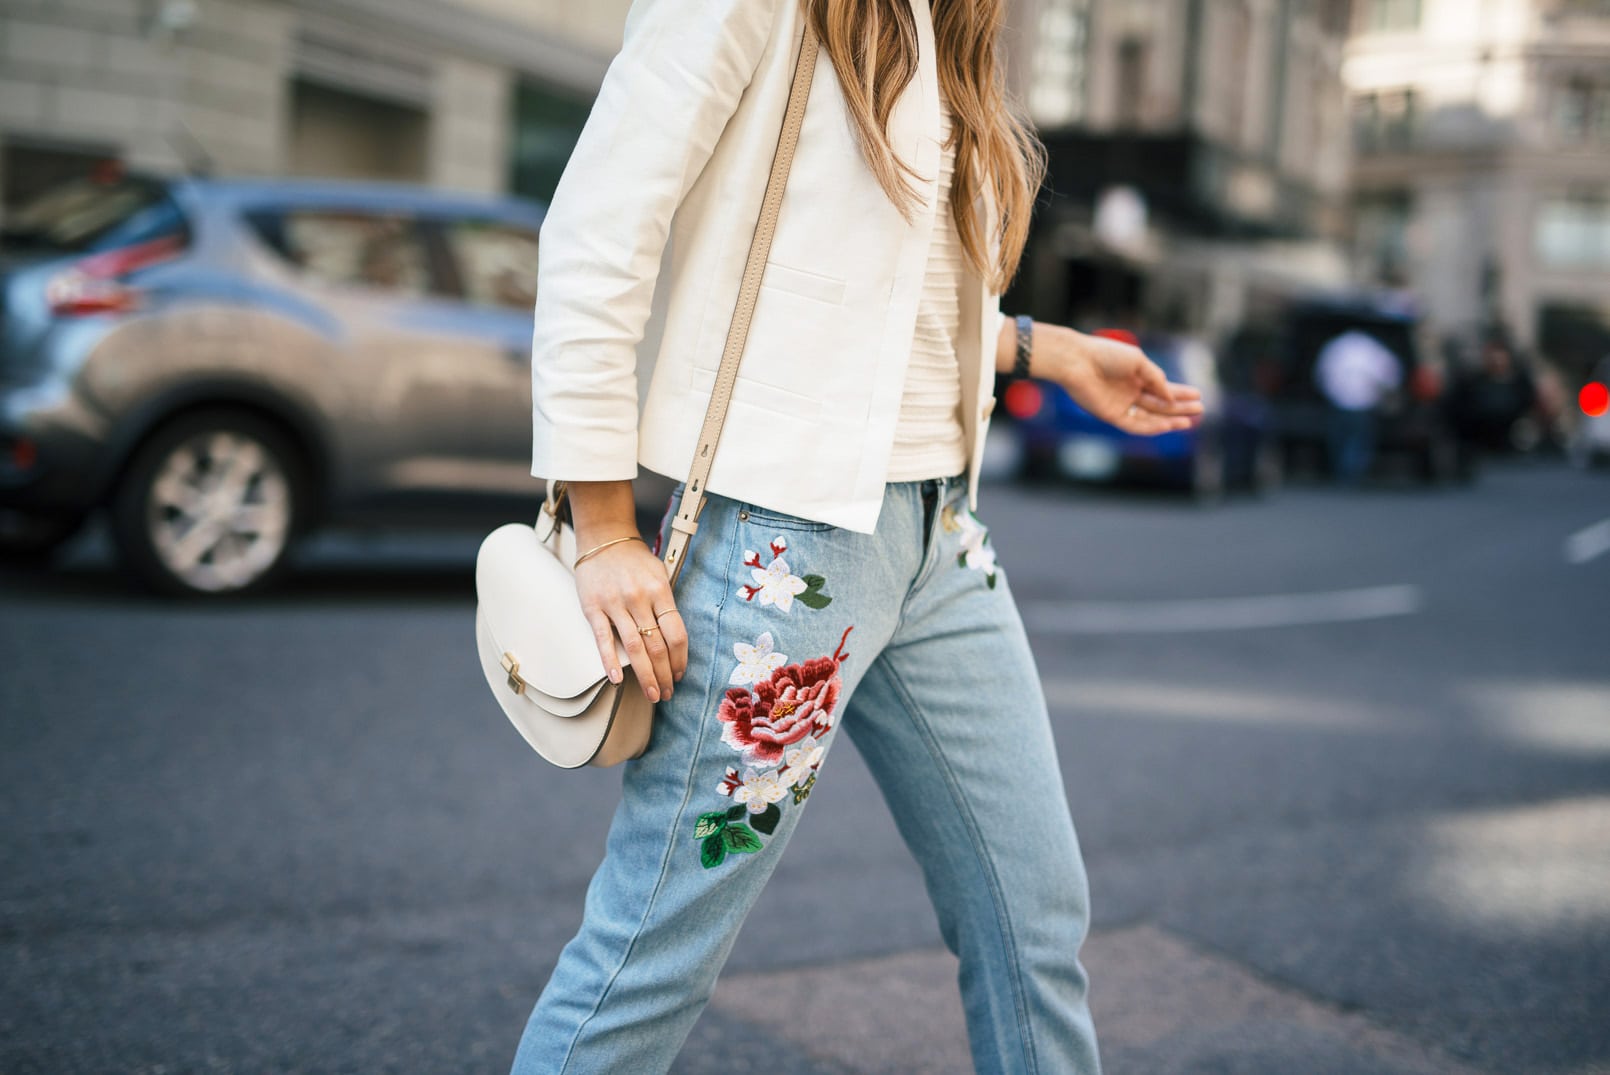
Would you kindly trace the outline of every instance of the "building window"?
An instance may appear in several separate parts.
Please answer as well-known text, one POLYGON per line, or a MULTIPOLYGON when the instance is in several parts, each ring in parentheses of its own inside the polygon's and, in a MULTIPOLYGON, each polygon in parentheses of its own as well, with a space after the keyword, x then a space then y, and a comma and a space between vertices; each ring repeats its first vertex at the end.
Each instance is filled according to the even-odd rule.
POLYGON ((1610 269, 1610 189, 1593 193, 1552 198, 1542 202, 1536 219, 1534 237, 1535 250, 1542 264, 1556 268, 1589 268, 1610 269))
POLYGON ((1574 78, 1557 87, 1554 97, 1553 125, 1562 142, 1572 145, 1598 144, 1610 146, 1610 82, 1597 83, 1583 78, 1574 78))
POLYGON ((1361 275, 1378 283, 1388 284, 1406 279, 1409 263, 1409 249, 1408 238, 1413 206, 1410 194, 1401 191, 1361 195, 1355 205, 1354 224, 1354 244, 1361 275))
POLYGON ((591 107, 590 101, 525 81, 516 86, 513 98, 513 135, 511 139, 510 188, 514 193, 546 203, 550 200, 583 128, 591 107))
POLYGON ((1032 62, 1029 102, 1031 117, 1038 126, 1053 126, 1076 123, 1084 118, 1086 107, 1086 81, 1089 17, 1087 0, 1048 0, 1041 9, 1032 62))
POLYGON ((1129 37, 1120 42, 1117 54, 1117 121, 1120 128, 1134 128, 1141 125, 1144 115, 1144 100, 1146 95, 1148 42, 1138 37, 1129 37))
POLYGON ((1377 33, 1384 32, 1404 32, 1418 29, 1421 18, 1421 0, 1368 0, 1365 6, 1365 32, 1377 33))
POLYGON ((426 178, 429 117, 424 109, 300 78, 290 84, 288 168, 293 175, 307 176, 418 181, 426 178))
POLYGON ((1416 131, 1418 104, 1416 92, 1410 88, 1361 94, 1354 102, 1355 143, 1360 152, 1368 153, 1407 149, 1412 145, 1416 131))

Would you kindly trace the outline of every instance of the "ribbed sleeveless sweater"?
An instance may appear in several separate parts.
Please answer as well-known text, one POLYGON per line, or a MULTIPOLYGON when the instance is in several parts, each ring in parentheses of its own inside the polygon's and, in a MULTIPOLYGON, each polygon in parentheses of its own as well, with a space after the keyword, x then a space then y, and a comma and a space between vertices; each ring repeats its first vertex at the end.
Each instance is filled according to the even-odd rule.
POLYGON ((957 351, 959 328, 959 290, 963 269, 963 251, 948 200, 954 168, 955 148, 942 146, 950 131, 950 110, 941 100, 942 148, 934 227, 886 481, 904 481, 960 474, 967 466, 957 351))

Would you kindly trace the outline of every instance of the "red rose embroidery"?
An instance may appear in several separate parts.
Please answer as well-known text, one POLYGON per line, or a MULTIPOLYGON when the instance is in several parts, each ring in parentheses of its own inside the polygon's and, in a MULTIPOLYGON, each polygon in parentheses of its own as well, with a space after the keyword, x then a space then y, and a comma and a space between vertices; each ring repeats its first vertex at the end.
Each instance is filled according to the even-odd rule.
POLYGON ((774 669, 768 678, 758 683, 753 693, 742 687, 728 689, 717 714, 724 724, 723 741, 736 750, 744 751, 755 765, 771 765, 781 762, 785 748, 810 735, 822 735, 833 726, 835 708, 843 685, 839 665, 846 656, 842 647, 851 629, 847 628, 834 654, 774 669))

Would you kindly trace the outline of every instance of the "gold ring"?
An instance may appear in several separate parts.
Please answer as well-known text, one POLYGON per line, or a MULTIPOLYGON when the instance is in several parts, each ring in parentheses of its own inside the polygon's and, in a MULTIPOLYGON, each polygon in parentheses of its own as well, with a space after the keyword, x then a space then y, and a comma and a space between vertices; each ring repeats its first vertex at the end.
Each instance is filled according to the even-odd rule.
POLYGON ((638 628, 641 635, 646 635, 651 634, 659 629, 657 625, 656 626, 644 627, 638 628))
POLYGON ((656 620, 661 616, 668 613, 675 612, 679 613, 679 609, 674 606, 673 607, 654 613, 656 620))

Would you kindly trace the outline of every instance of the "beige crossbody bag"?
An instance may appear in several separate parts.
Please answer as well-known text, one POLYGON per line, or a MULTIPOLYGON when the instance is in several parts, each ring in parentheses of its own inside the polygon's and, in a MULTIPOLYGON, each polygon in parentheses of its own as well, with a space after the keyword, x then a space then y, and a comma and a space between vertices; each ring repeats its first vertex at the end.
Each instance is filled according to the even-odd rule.
MULTIPOLYGON (((479 548, 476 565, 476 644, 484 675, 501 708, 523 737, 544 758, 560 767, 609 766, 643 754, 649 742, 654 706, 639 687, 620 640, 615 641, 623 678, 619 685, 610 683, 576 590, 573 567, 577 552, 573 528, 561 509, 567 483, 553 481, 534 525, 508 523, 489 534, 479 548)), ((818 42, 807 18, 782 127, 727 338, 687 482, 679 501, 663 556, 673 589, 704 503, 704 486, 712 465, 764 271, 815 68, 818 42)))

